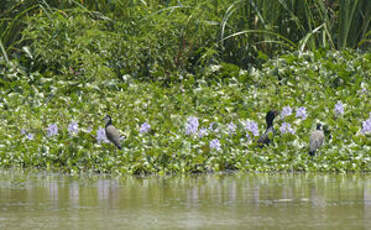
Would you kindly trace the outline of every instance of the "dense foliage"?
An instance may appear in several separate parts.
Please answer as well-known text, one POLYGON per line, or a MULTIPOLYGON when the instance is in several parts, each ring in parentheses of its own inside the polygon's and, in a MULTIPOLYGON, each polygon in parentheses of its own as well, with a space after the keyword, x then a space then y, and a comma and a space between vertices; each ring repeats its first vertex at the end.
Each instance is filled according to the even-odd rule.
POLYGON ((34 86, 18 88, 24 93, 2 91, 1 119, 6 122, 0 129, 1 166, 13 166, 51 168, 58 168, 69 172, 86 171, 125 173, 166 173, 218 171, 231 169, 261 171, 287 171, 291 170, 308 171, 369 171, 371 167, 371 146, 370 131, 365 122, 371 117, 370 90, 370 54, 359 54, 355 52, 319 52, 285 55, 267 62, 261 69, 242 70, 232 64, 213 65, 201 76, 188 75, 182 82, 166 87, 156 83, 138 82, 126 74, 124 82, 114 79, 98 81, 84 85, 76 84, 73 89, 68 80, 50 80, 30 75, 30 78, 40 78, 45 83, 38 87, 34 86), (261 149, 257 148, 255 132, 248 123, 257 123, 260 135, 265 129, 264 114, 272 107, 283 111, 274 124, 278 133, 273 140, 273 144, 261 149), (105 114, 111 114, 115 126, 123 133, 122 151, 117 150, 111 143, 105 143, 101 129, 104 125, 102 119, 105 114), (309 136, 317 121, 324 123, 330 131, 318 154, 313 158, 308 155, 309 136))
POLYGON ((233 170, 264 171, 371 171, 371 113, 370 96, 371 56, 369 52, 370 20, 370 1, 221 1, 91 1, 40 1, 36 0, 6 1, 0 8, 0 117, 4 124, 0 128, 0 167, 35 167, 74 172, 85 171, 140 174, 145 173, 182 173, 233 170), (256 141, 265 128, 265 114, 270 109, 277 109, 282 113, 275 122, 276 133, 272 144, 261 149, 257 147, 256 141), (326 126, 326 141, 315 157, 308 156, 309 135, 319 121, 326 126), (103 118, 105 114, 112 115, 114 125, 122 132, 122 152, 118 150, 105 139, 103 118))
POLYGON ((32 0, 12 1, 6 0, 0 8, 1 17, 0 24, 0 46, 4 58, 13 57, 20 59, 27 55, 31 59, 21 60, 22 66, 32 71, 37 69, 50 77, 57 75, 68 76, 70 68, 82 74, 83 78, 101 77, 100 74, 119 77, 127 73, 137 78, 172 81, 174 72, 185 73, 196 73, 208 65, 223 62, 231 63, 245 69, 264 63, 268 57, 294 50, 315 50, 319 48, 331 49, 358 48, 370 50, 371 2, 367 0, 334 0, 324 1, 320 0, 302 1, 291 0, 279 1, 264 0, 258 1, 236 0, 176 1, 153 0, 147 1, 105 1, 101 0, 83 1, 48 1, 32 0))

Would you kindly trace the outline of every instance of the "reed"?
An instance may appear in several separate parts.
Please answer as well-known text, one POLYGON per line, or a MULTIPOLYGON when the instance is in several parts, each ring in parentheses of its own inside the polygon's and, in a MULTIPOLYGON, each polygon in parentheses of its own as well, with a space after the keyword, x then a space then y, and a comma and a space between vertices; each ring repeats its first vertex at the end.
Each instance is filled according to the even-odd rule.
POLYGON ((155 40, 162 36, 168 36, 169 44, 155 47, 148 47, 148 49, 173 49, 169 54, 175 56, 172 64, 166 64, 184 68, 184 62, 197 59, 196 63, 203 61, 222 61, 244 66, 251 64, 259 64, 261 57, 266 56, 271 56, 294 50, 313 50, 321 48, 330 49, 359 48, 369 51, 370 45, 370 18, 371 0, 310 0, 306 1, 298 0, 241 0, 237 1, 229 0, 206 0, 202 1, 190 0, 181 1, 175 0, 140 0, 118 1, 90 0, 71 0, 67 1, 53 0, 49 1, 39 0, 12 1, 7 0, 0 10, 0 39, 2 43, 2 54, 4 58, 19 50, 30 41, 24 42, 22 35, 30 17, 38 17, 54 11, 67 11, 72 8, 81 8, 93 14, 108 18, 116 25, 127 28, 127 31, 117 31, 114 25, 109 32, 122 33, 124 37, 128 35, 134 40, 155 40))

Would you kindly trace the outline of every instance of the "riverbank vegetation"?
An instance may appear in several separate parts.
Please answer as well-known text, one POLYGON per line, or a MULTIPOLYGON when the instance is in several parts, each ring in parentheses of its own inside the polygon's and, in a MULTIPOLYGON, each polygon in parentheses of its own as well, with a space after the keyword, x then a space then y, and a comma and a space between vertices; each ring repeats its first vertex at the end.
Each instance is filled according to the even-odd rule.
POLYGON ((0 166, 5 167, 35 167, 72 172, 89 171, 123 174, 211 172, 229 170, 268 171, 371 171, 371 99, 370 11, 370 1, 164 1, 31 1, 6 1, 2 9, 0 47, 0 107, 3 124, 0 128, 0 166), (265 128, 265 114, 272 108, 281 112, 274 125, 277 131, 272 144, 261 149, 255 143, 265 128), (122 134, 122 151, 117 150, 105 139, 103 118, 107 113, 112 117, 114 125, 122 134), (314 157, 308 155, 309 136, 318 121, 325 125, 325 143, 314 157))

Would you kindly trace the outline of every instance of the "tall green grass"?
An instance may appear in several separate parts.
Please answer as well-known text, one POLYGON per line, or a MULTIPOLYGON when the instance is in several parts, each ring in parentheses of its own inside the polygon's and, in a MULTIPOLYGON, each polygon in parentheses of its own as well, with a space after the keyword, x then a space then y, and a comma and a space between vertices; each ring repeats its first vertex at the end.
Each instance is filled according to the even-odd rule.
POLYGON ((267 53, 287 47, 300 50, 309 49, 328 48, 332 49, 355 48, 360 48, 369 49, 369 44, 370 18, 371 1, 363 0, 354 1, 352 0, 330 1, 314 0, 308 1, 286 0, 278 0, 276 1, 264 0, 255 1, 251 0, 240 0, 232 3, 226 11, 221 24, 221 38, 225 45, 225 40, 231 39, 227 47, 239 48, 236 43, 242 44, 246 47, 252 47, 267 53))
POLYGON ((7 54, 10 50, 20 48, 16 45, 22 39, 20 35, 22 31, 26 26, 26 17, 33 11, 37 8, 36 1, 30 0, 24 1, 4 1, 0 7, 0 42, 2 50, 3 57, 7 60, 7 54))
MULTIPOLYGON (((25 40, 24 30, 28 27, 32 27, 30 18, 43 17, 47 14, 55 12, 64 12, 66 19, 70 16, 68 12, 73 8, 79 8, 86 12, 90 13, 92 22, 101 19, 110 21, 111 25, 106 26, 105 32, 115 34, 130 45, 114 44, 125 49, 126 53, 137 53, 144 54, 136 59, 142 62, 147 62, 165 66, 167 70, 194 68, 193 66, 206 62, 228 62, 244 67, 258 64, 265 61, 267 57, 293 50, 313 50, 321 48, 328 49, 358 48, 366 50, 370 49, 370 30, 371 0, 310 0, 306 1, 298 0, 205 0, 201 1, 191 0, 132 0, 124 1, 114 0, 110 1, 100 0, 70 0, 66 1, 54 0, 34 0, 14 1, 6 0, 4 5, 0 7, 0 39, 2 46, 2 57, 6 57, 22 51, 22 47, 39 41, 25 40), (162 59, 153 56, 164 54, 169 56, 162 59), (148 46, 139 49, 137 43, 148 46), (149 59, 145 57, 148 53, 152 55, 149 59)), ((114 58, 121 61, 126 57, 121 55, 114 58)), ((36 27, 32 29, 31 33, 38 32, 36 27)))

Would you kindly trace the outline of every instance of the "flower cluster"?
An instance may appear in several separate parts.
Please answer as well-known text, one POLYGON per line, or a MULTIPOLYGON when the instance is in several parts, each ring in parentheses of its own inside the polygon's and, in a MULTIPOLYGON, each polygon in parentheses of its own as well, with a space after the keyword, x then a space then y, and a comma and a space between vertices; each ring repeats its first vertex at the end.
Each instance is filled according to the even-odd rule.
POLYGON ((149 124, 146 122, 144 122, 141 126, 139 132, 143 134, 144 133, 145 133, 149 132, 151 128, 150 124, 149 124))
POLYGON ((28 132, 24 129, 20 129, 22 130, 20 131, 22 135, 26 135, 24 136, 29 140, 33 140, 34 138, 34 134, 28 132))
POLYGON ((364 134, 371 133, 371 113, 370 111, 369 117, 368 119, 362 122, 362 128, 361 133, 364 134))
POLYGON ((74 121, 72 121, 68 126, 68 131, 70 134, 71 135, 76 135, 78 132, 78 123, 74 121))
POLYGON ((295 132, 292 128, 291 126, 292 125, 286 122, 283 122, 280 128, 280 132, 283 134, 288 133, 294 134, 295 132))
POLYGON ((236 132, 237 126, 232 122, 230 122, 227 127, 229 134, 234 134, 236 132))
POLYGON ((215 139, 211 140, 209 144, 210 148, 210 149, 214 149, 218 151, 222 150, 221 149, 221 144, 219 140, 218 139, 215 139))
POLYGON ((334 111, 336 115, 342 115, 344 112, 344 106, 341 101, 338 101, 336 105, 335 103, 334 111))
POLYGON ((259 132, 257 123, 253 121, 247 121, 245 125, 245 129, 249 131, 255 136, 259 136, 259 132))
POLYGON ((52 124, 48 126, 47 131, 47 136, 50 137, 54 136, 58 134, 58 128, 57 124, 52 124))
POLYGON ((28 133, 27 132, 26 137, 28 140, 33 140, 34 138, 34 134, 30 133, 28 133))
POLYGON ((100 127, 99 128, 97 132, 97 136, 96 138, 98 143, 101 143, 102 141, 106 143, 108 143, 109 142, 106 136, 106 133, 104 128, 100 127))
POLYGON ((281 116, 283 118, 287 116, 290 116, 292 113, 292 108, 290 106, 286 106, 282 109, 281 116))
MULTIPOLYGON (((199 121, 197 117, 191 116, 186 120, 185 131, 186 135, 198 135, 199 138, 206 136, 213 132, 218 132, 217 123, 211 122, 208 128, 199 128, 199 121)), ((255 121, 247 121, 243 122, 245 130, 247 130, 246 135, 247 139, 251 141, 250 135, 259 136, 259 132, 258 125, 255 121)), ((109 144, 109 141, 106 136, 105 128, 99 127, 96 134, 96 138, 98 143, 104 142, 109 144)), ((371 111, 368 119, 362 122, 362 127, 360 133, 364 135, 371 133, 371 111)), ((291 123, 283 122, 279 129, 282 134, 288 133, 295 134, 295 130, 292 128, 291 123)), ((78 134, 79 130, 79 124, 75 121, 71 121, 68 127, 68 131, 70 135, 74 135, 78 134)), ((295 117, 304 120, 308 117, 306 107, 300 107, 296 109, 296 113, 295 117)), ((47 127, 47 136, 50 137, 58 135, 58 128, 57 124, 53 123, 47 127)), ((340 115, 344 113, 344 107, 343 102, 339 101, 335 104, 334 111, 335 115, 340 115)), ((209 145, 210 149, 221 150, 221 145, 219 139, 216 138, 210 141, 209 145)), ((143 134, 149 132, 151 129, 151 125, 145 121, 140 127, 139 132, 143 134)), ((227 124, 226 128, 229 135, 236 133, 237 127, 233 122, 227 124)), ((292 109, 290 106, 286 106, 282 109, 281 116, 283 117, 288 116, 292 114, 292 109)), ((20 129, 20 133, 25 136, 26 139, 30 140, 34 140, 34 134, 28 132, 24 129, 20 129)), ((90 127, 86 129, 86 132, 90 133, 93 129, 90 127)), ((120 138, 123 139, 124 137, 120 138)))
POLYGON ((186 129, 186 133, 187 135, 191 135, 196 134, 198 130, 199 124, 198 118, 192 116, 187 119, 186 129))
POLYGON ((299 107, 296 112, 296 116, 294 117, 298 118, 302 118, 300 119, 305 120, 307 117, 307 112, 305 107, 299 107))

